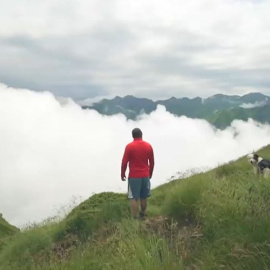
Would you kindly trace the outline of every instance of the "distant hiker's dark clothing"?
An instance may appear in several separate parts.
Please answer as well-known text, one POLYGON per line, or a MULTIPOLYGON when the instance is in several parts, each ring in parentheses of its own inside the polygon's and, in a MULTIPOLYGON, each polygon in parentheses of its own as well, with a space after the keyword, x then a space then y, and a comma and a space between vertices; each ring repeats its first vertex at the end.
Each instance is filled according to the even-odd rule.
POLYGON ((144 141, 140 138, 136 138, 133 142, 130 143, 126 146, 122 161, 121 170, 121 178, 125 177, 126 167, 127 169, 127 164, 129 164, 129 178, 137 178, 152 177, 152 175, 154 167, 154 155, 152 147, 150 144, 144 141))
POLYGON ((259 166, 260 171, 262 171, 266 168, 270 168, 270 161, 265 159, 261 160, 258 164, 258 168, 259 166))

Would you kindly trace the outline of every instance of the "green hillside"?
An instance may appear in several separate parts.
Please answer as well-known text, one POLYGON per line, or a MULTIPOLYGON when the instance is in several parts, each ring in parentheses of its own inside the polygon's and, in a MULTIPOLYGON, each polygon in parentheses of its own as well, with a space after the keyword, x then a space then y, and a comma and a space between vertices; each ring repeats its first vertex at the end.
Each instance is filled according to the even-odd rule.
POLYGON ((202 111, 203 111, 204 107, 202 103, 202 99, 198 97, 193 99, 186 98, 178 99, 174 97, 171 98, 167 100, 161 100, 156 102, 157 105, 161 105, 165 106, 167 111, 171 113, 179 116, 184 115, 188 117, 195 118, 200 116, 202 111))
POLYGON ((133 96, 119 97, 110 100, 108 99, 104 99, 97 103, 95 103, 91 106, 82 106, 83 109, 93 109, 97 111, 101 114, 110 115, 121 114, 125 115, 127 119, 131 119, 135 120, 138 116, 144 113, 148 114, 156 110, 158 105, 164 105, 167 111, 175 115, 180 116, 184 115, 191 118, 198 118, 206 120, 218 128, 225 128, 230 125, 232 121, 236 119, 245 120, 252 118, 257 121, 262 123, 269 122, 270 102, 269 104, 270 97, 267 96, 260 93, 250 93, 243 96, 235 96, 237 95, 230 96, 221 94, 217 94, 206 99, 198 97, 192 99, 188 98, 177 98, 173 97, 169 99, 165 100, 152 101, 152 100, 144 98, 138 98, 133 96), (254 106, 257 108, 248 109, 250 108, 243 108, 243 104, 254 106))
POLYGON ((262 123, 270 123, 270 105, 265 105, 265 106, 247 109, 242 108, 238 107, 239 108, 233 108, 216 112, 210 117, 209 117, 208 121, 214 125, 219 128, 225 128, 231 124, 233 120, 238 119, 246 121, 250 118, 262 123))
POLYGON ((118 96, 111 100, 105 99, 97 103, 94 103, 93 106, 82 106, 83 109, 94 109, 100 113, 100 114, 111 115, 119 114, 119 113, 123 114, 129 119, 136 119, 136 117, 142 113, 144 113, 148 114, 155 110, 157 106, 153 101, 145 98, 136 98, 132 96, 127 96, 122 98, 118 96))
MULTIPOLYGON (((251 167, 245 157, 204 173, 200 173, 184 179, 175 180, 154 189, 149 200, 148 218, 144 221, 131 220, 128 202, 124 194, 108 193, 96 194, 72 210, 62 222, 49 222, 45 225, 33 227, 12 236, 5 236, 0 253, 0 270, 33 269, 37 270, 118 269, 145 269, 149 270, 164 269, 210 270, 223 269, 265 270, 270 268, 270 181, 254 175, 251 167)), ((258 151, 262 156, 270 159, 270 145, 258 151)))
POLYGON ((0 241, 7 236, 13 235, 14 234, 19 231, 17 228, 9 224, 2 216, 2 214, 0 214, 0 241))
POLYGON ((2 214, 0 214, 0 253, 1 255, 1 251, 4 247, 6 243, 6 239, 14 235, 19 232, 19 229, 18 229, 7 222, 2 216, 2 214))

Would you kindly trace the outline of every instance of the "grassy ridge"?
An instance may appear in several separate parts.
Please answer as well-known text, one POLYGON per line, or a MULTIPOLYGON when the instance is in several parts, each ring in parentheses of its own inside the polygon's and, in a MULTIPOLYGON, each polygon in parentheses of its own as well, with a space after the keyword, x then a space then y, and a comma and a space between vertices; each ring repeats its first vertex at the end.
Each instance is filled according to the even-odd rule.
POLYGON ((9 224, 2 216, 2 214, 0 214, 0 240, 9 235, 11 235, 19 231, 17 228, 9 224))
MULTIPOLYGON (((149 217, 146 221, 140 222, 130 219, 130 213, 128 203, 123 194, 103 193, 95 195, 74 209, 64 220, 29 229, 19 234, 6 238, 0 253, 0 269, 38 269, 42 270, 49 269, 149 269, 206 269, 270 269, 270 181, 255 176, 245 157, 236 161, 226 164, 208 172, 194 175, 185 179, 172 181, 153 190, 149 205, 149 217)), ((258 152, 265 157, 270 157, 270 146, 258 152)))

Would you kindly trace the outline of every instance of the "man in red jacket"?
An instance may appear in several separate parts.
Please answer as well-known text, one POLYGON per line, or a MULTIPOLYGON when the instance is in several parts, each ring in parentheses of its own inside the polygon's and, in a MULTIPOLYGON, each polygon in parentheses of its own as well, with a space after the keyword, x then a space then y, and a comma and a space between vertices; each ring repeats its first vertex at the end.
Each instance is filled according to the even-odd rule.
POLYGON ((147 205, 147 199, 150 195, 150 180, 152 176, 154 167, 154 155, 152 147, 150 144, 142 140, 142 131, 138 128, 132 129, 132 134, 134 141, 130 143, 126 146, 122 161, 121 168, 121 177, 122 181, 126 181, 125 171, 126 173, 127 164, 129 164, 128 189, 128 197, 131 201, 131 208, 133 217, 136 218, 138 217, 138 202, 140 199, 141 205, 140 217, 144 219, 147 205))

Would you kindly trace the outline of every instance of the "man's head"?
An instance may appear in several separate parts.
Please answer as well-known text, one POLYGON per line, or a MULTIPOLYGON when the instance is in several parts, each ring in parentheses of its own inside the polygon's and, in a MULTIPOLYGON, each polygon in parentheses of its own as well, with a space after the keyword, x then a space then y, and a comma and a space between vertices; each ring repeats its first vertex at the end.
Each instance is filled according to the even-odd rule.
POLYGON ((137 138, 142 138, 142 131, 138 128, 136 128, 132 130, 132 135, 134 139, 137 138))

